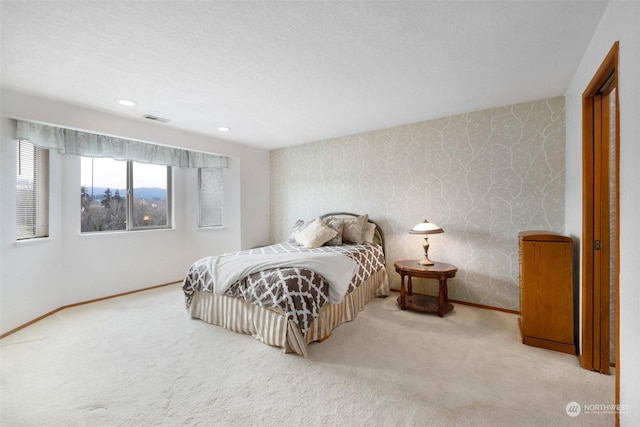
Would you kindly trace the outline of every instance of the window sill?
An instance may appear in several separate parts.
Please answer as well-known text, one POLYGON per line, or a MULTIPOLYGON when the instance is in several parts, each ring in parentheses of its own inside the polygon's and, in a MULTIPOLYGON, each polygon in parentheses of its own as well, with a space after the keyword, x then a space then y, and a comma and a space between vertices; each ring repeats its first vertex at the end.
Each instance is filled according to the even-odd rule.
POLYGON ((174 226, 169 228, 155 228, 143 229, 129 230, 111 231, 93 232, 89 232, 79 233, 77 237, 84 238, 86 237, 91 238, 105 236, 128 236, 153 232, 162 232, 175 231, 174 226))
POLYGON ((196 231, 201 232, 211 232, 227 230, 228 228, 225 226, 208 226, 206 227, 198 227, 197 226, 196 231))
POLYGON ((50 242, 54 240, 54 238, 50 236, 46 237, 31 238, 18 240, 14 241, 15 246, 31 245, 32 244, 50 242))

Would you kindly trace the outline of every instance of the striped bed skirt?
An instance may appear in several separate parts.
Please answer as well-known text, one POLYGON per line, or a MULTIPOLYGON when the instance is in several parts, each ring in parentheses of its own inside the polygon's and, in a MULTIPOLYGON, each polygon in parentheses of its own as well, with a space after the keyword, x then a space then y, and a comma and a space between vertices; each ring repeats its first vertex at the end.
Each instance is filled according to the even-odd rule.
POLYGON ((189 310, 189 315, 193 318, 200 319, 208 323, 220 326, 235 332, 251 335, 256 339, 266 344, 281 348, 284 353, 296 353, 306 357, 308 353, 308 344, 315 341, 321 341, 330 335, 332 330, 341 324, 354 319, 357 315, 372 298, 378 296, 387 296, 389 292, 389 282, 386 269, 383 267, 367 279, 357 288, 352 292, 346 295, 339 304, 325 304, 319 311, 319 315, 311 324, 306 334, 302 334, 301 330, 293 321, 287 320, 286 315, 279 310, 257 306, 237 297, 213 294, 209 292, 195 292, 189 310))

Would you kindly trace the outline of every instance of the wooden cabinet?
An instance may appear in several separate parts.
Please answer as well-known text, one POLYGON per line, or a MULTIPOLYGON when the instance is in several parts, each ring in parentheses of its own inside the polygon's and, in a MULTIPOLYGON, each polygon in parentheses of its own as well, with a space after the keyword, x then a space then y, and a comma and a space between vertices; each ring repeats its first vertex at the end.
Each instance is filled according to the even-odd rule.
POLYGON ((573 265, 573 243, 571 238, 557 233, 545 231, 527 231, 519 233, 520 287, 520 314, 519 325, 523 343, 530 345, 576 355, 574 324, 573 265))

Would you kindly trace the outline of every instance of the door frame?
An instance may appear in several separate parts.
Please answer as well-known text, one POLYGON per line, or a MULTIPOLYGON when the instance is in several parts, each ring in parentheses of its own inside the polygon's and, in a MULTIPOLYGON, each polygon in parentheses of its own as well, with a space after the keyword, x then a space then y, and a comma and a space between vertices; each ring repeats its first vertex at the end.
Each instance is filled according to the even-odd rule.
MULTIPOLYGON (((618 58, 619 42, 615 42, 584 92, 582 100, 583 128, 583 221, 582 244, 582 343, 580 355, 580 363, 583 368, 600 372, 604 374, 609 373, 609 307, 610 301, 609 286, 603 286, 602 281, 596 279, 609 270, 610 240, 609 224, 603 224, 603 218, 608 219, 608 213, 600 214, 608 207, 609 191, 603 191, 604 197, 594 200, 594 190, 600 193, 602 185, 609 189, 608 178, 608 163, 600 168, 595 156, 610 156, 602 151, 601 137, 608 134, 609 126, 609 116, 607 106, 600 110, 602 94, 608 94, 615 88, 615 142, 615 171, 615 234, 613 243, 616 256, 615 263, 615 336, 616 404, 620 402, 619 395, 620 373, 619 308, 619 180, 620 126, 618 78, 618 58), (596 249, 596 240, 600 241, 600 249, 596 249), (601 117, 599 111, 604 111, 601 117)), ((616 412, 616 423, 620 422, 616 412)))

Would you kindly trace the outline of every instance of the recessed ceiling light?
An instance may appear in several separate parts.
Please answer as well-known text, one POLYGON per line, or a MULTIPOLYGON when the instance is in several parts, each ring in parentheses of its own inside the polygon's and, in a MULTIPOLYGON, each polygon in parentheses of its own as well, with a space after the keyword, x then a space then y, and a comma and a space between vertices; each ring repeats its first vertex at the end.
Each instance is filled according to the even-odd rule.
POLYGON ((133 107, 137 105, 136 102, 135 102, 131 100, 120 98, 118 98, 114 100, 123 106, 132 107, 133 107))
POLYGON ((223 132, 227 132, 231 130, 231 128, 225 126, 221 126, 217 128, 219 131, 223 132))

